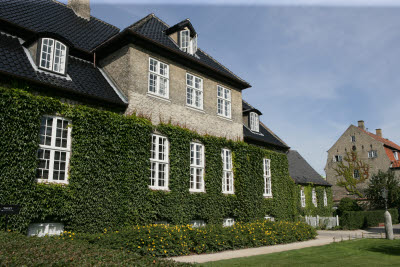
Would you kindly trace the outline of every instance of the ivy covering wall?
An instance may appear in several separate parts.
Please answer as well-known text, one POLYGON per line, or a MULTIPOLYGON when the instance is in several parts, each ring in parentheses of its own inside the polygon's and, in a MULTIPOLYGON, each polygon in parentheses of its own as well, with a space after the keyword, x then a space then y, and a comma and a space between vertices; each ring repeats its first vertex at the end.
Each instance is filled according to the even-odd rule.
POLYGON ((332 192, 331 187, 327 186, 319 186, 311 184, 306 185, 296 185, 296 204, 299 215, 304 216, 317 216, 315 215, 324 216, 332 216, 333 201, 332 196, 332 192), (306 203, 306 207, 301 207, 300 191, 303 187, 304 190, 306 203), (312 202, 312 189, 315 188, 317 199, 317 206, 316 208, 312 202), (327 206, 324 205, 324 190, 326 191, 327 199, 327 206))
MULTIPOLYGON (((202 136, 183 128, 168 124, 153 126, 148 120, 134 116, 128 116, 80 105, 73 106, 61 103, 58 99, 31 94, 29 88, 19 89, 0 88, 0 125, 1 129, 0 148, 0 204, 20 204, 22 207, 20 215, 9 216, 13 230, 25 231, 31 222, 65 222, 66 228, 79 232, 98 232, 105 228, 117 228, 129 225, 153 223, 155 221, 167 221, 172 224, 185 224, 194 219, 201 219, 209 223, 222 223, 223 218, 232 217, 239 221, 247 222, 261 219, 266 215, 274 216, 278 220, 294 220, 298 214, 296 187, 289 176, 287 158, 285 154, 268 150, 238 142, 210 136, 202 136), (46 114, 57 114, 72 120, 72 147, 68 185, 40 184, 35 181, 35 173, 38 162, 36 155, 39 144, 40 118, 46 114), (168 137, 170 145, 170 159, 169 191, 154 191, 149 189, 151 133, 155 131, 168 137), (199 141, 205 145, 205 193, 189 193, 190 173, 190 142, 194 140, 199 141), (235 184, 235 195, 225 195, 221 193, 222 185, 222 166, 221 151, 222 147, 232 149, 235 184), (273 198, 267 199, 263 197, 263 157, 271 159, 272 188, 273 198)), ((0 217, 0 225, 4 228, 4 217, 0 217)))

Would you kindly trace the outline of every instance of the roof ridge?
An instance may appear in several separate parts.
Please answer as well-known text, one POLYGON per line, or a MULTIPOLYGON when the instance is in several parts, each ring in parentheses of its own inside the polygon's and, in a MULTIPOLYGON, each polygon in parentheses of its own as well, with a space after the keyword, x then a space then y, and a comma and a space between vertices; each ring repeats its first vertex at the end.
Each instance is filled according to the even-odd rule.
POLYGON ((229 69, 215 59, 210 55, 200 48, 197 49, 201 51, 202 51, 202 52, 216 63, 219 65, 235 77, 241 81, 247 83, 247 82, 235 74, 229 69))
MULTIPOLYGON (((98 18, 91 15, 90 16, 90 17, 104 24, 112 27, 118 30, 119 31, 121 30, 116 26, 102 20, 98 18)), ((49 0, 55 3, 66 7, 67 8, 71 9, 71 7, 66 4, 63 3, 56 0, 49 0)))
POLYGON ((388 139, 384 138, 372 133, 361 128, 360 129, 372 137, 376 140, 380 142, 385 144, 386 145, 400 150, 400 146, 393 142, 388 139))

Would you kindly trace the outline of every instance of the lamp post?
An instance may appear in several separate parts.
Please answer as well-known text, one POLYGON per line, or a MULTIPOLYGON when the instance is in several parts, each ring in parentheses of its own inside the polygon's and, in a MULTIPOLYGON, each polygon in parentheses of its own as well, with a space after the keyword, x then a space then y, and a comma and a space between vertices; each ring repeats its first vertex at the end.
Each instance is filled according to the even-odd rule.
POLYGON ((385 201, 385 211, 384 215, 385 221, 385 227, 386 239, 392 240, 394 239, 393 232, 392 221, 391 214, 388 212, 387 207, 388 193, 388 189, 384 188, 383 188, 381 192, 381 194, 385 201))

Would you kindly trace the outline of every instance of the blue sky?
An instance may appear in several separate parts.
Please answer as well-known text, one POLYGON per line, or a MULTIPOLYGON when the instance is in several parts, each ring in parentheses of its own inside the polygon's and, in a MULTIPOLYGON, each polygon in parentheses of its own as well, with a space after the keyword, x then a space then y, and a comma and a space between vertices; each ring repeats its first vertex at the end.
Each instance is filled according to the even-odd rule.
POLYGON ((367 128, 372 132, 377 128, 382 128, 384 137, 396 142, 400 143, 400 116, 398 116, 400 90, 400 1, 388 0, 324 0, 279 0, 252 0, 248 1, 238 0, 227 1, 221 0, 169 1, 153 0, 150 5, 145 0, 132 1, 90 0, 93 15, 122 29, 150 13, 154 13, 168 24, 172 25, 189 17, 198 34, 198 46, 203 49, 253 86, 243 91, 243 98, 263 112, 261 120, 291 147, 299 151, 316 170, 323 175, 328 150, 351 123, 357 125, 357 120, 364 120, 367 128))

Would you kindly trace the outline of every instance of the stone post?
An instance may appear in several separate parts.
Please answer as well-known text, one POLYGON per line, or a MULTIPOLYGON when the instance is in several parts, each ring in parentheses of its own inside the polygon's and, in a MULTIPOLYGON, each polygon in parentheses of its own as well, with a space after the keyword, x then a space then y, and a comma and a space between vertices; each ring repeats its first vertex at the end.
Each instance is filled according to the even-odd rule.
POLYGON ((394 238, 393 232, 392 221, 391 214, 386 210, 384 214, 385 220, 385 227, 386 239, 393 240, 394 238))

